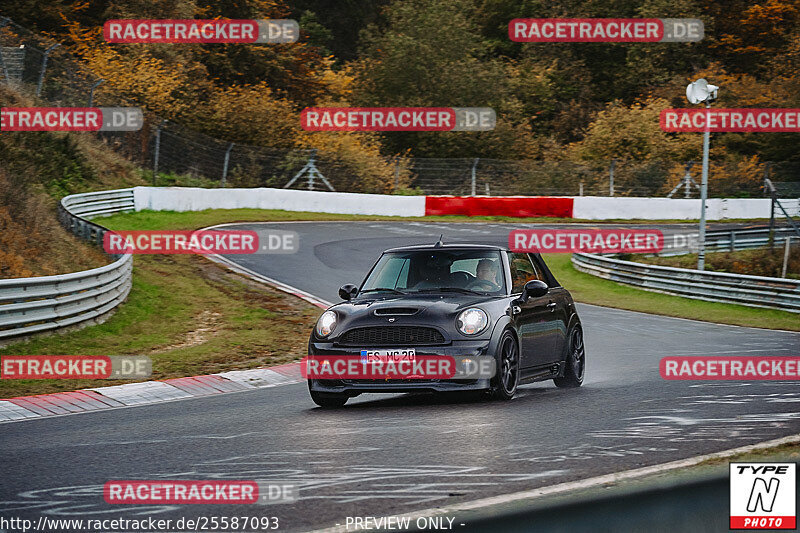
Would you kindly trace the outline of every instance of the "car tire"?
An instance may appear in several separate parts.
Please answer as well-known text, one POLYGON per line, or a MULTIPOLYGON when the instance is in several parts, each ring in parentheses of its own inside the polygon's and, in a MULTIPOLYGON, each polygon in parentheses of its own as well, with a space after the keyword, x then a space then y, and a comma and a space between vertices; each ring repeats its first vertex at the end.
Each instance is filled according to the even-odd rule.
POLYGON ((570 330, 565 361, 564 376, 554 378, 554 382, 557 387, 564 388, 573 388, 580 387, 584 380, 586 364, 585 348, 583 338, 582 327, 578 324, 574 324, 570 330))
POLYGON ((491 397, 495 400, 506 401, 512 399, 516 392, 517 387, 519 383, 519 367, 520 357, 519 346, 514 335, 510 330, 506 330, 502 335, 498 344, 498 351, 497 372, 495 377, 492 381, 491 397))
POLYGON ((311 390, 311 384, 309 379, 309 391, 312 401, 320 407, 329 409, 332 408, 339 408, 345 405, 349 398, 349 396, 345 394, 319 392, 311 390))

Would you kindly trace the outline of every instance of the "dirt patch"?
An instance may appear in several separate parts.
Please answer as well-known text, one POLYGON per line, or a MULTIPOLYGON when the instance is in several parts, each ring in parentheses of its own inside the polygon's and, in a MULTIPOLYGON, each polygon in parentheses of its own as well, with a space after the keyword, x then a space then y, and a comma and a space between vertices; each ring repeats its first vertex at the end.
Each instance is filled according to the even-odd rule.
POLYGON ((195 329, 185 333, 182 341, 165 347, 156 348, 150 351, 149 354, 155 354, 164 353, 172 350, 197 346, 206 342, 211 338, 219 333, 222 325, 221 314, 210 310, 205 310, 198 315, 194 322, 197 326, 195 329))

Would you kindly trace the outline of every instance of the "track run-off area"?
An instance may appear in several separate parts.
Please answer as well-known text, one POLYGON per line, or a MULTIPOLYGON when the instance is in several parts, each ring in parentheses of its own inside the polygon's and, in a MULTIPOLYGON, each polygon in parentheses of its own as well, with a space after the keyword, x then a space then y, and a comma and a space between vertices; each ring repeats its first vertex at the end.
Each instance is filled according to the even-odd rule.
MULTIPOLYGON (((763 442, 800 433, 800 388, 791 381, 733 382, 664 381, 659 374, 659 359, 668 356, 796 356, 800 350, 800 333, 722 325, 578 304, 585 334, 588 370, 583 388, 558 390, 550 381, 521 387, 511 402, 486 402, 474 398, 362 394, 338 410, 321 410, 310 401, 305 383, 70 416, 35 419, 0 425, 0 459, 4 478, 0 490, 0 513, 5 517, 116 518, 178 518, 208 516, 276 516, 282 531, 299 531, 344 525, 346 517, 401 515, 636 469, 763 442), (103 501, 103 486, 108 480, 164 480, 215 479, 271 481, 298 485, 297 502, 268 505, 109 505, 103 501)), ((511 225, 494 223, 361 222, 226 224, 226 228, 291 230, 300 234, 297 254, 233 256, 224 258, 259 276, 301 291, 321 302, 335 302, 340 285, 360 282, 381 251, 397 246, 443 241, 506 244, 511 225)), ((661 226, 665 234, 695 231, 696 225, 661 226)), ((513 228, 549 228, 557 225, 514 223, 513 228)))

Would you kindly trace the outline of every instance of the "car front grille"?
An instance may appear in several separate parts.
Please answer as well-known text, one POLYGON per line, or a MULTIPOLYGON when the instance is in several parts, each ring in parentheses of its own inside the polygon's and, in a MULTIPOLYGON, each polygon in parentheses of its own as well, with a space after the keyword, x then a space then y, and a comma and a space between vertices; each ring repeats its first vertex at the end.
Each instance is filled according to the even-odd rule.
POLYGON ((444 337, 438 330, 429 327, 413 326, 378 326, 351 329, 343 334, 338 342, 343 345, 362 346, 366 347, 375 346, 405 346, 441 344, 446 342, 444 337))
POLYGON ((393 384, 433 384, 442 382, 438 379, 422 379, 414 378, 412 379, 366 379, 346 380, 342 380, 343 384, 362 385, 376 385, 389 386, 393 384))

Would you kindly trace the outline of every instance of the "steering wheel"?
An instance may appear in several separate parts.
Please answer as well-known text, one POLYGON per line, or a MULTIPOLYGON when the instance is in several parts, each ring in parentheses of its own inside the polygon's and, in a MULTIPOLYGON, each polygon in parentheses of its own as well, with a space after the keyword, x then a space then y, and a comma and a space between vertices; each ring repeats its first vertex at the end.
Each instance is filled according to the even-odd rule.
POLYGON ((495 291, 499 289, 499 286, 492 282, 488 280, 480 279, 476 279, 471 283, 469 288, 474 290, 491 291, 495 291))

